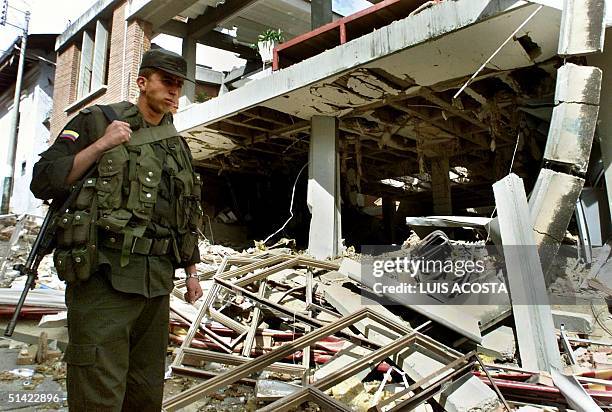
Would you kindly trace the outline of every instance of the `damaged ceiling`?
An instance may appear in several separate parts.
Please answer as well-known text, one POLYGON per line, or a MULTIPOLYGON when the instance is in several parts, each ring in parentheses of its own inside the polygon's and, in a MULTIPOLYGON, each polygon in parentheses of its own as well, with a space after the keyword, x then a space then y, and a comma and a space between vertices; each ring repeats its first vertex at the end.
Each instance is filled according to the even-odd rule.
MULTIPOLYGON (((375 195, 390 194, 397 198, 427 188, 429 172, 428 159, 437 156, 449 156, 455 186, 491 189, 486 184, 507 173, 519 133, 519 141, 513 171, 528 175, 530 163, 539 164, 548 128, 547 115, 552 104, 558 60, 556 54, 561 13, 553 8, 543 8, 525 25, 457 99, 453 95, 510 34, 534 12, 537 6, 523 4, 460 30, 444 27, 450 33, 394 53, 388 53, 376 44, 376 37, 362 43, 372 48, 362 52, 381 57, 353 67, 338 70, 336 74, 260 102, 240 101, 241 107, 228 115, 202 121, 199 126, 188 128, 186 133, 196 160, 201 167, 250 173, 272 173, 307 161, 309 142, 309 120, 314 114, 339 117, 341 168, 343 174, 353 169, 363 186, 360 191, 375 195), (406 182, 412 177, 419 178, 420 184, 397 187, 378 183, 381 179, 396 178, 406 182)), ((408 24, 416 15, 392 24, 390 30, 408 35, 421 26, 408 24)), ((274 77, 293 69, 308 70, 307 65, 314 64, 313 58, 254 82, 273 81, 274 77)), ((341 53, 350 53, 367 35, 339 47, 341 53)), ((193 118, 197 113, 186 108, 183 113, 193 118)), ((457 7, 443 3, 433 7, 457 7)), ((428 38, 436 37, 432 27, 428 38)), ((337 65, 347 64, 344 58, 337 65)))

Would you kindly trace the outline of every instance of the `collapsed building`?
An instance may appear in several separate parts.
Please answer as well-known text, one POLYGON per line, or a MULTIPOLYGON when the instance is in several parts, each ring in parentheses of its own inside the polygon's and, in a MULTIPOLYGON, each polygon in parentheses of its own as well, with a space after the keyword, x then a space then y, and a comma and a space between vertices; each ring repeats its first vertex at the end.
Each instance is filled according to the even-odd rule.
MULTIPOLYGON (((346 246, 395 242, 407 237, 406 217, 433 215, 491 216, 494 206, 491 184, 511 171, 524 178, 528 194, 532 190, 543 166, 554 174, 542 176, 576 192, 572 199, 546 199, 566 211, 560 226, 567 226, 580 191, 593 241, 601 246, 610 232, 609 200, 610 150, 605 140, 606 108, 600 115, 596 139, 566 146, 569 130, 563 119, 568 118, 586 133, 594 133, 600 100, 574 102, 556 101, 555 88, 574 88, 573 77, 578 75, 598 95, 592 80, 600 74, 559 70, 567 62, 604 68, 608 58, 593 44, 587 53, 564 54, 558 51, 562 22, 561 2, 548 2, 545 7, 530 2, 384 1, 345 18, 334 14, 329 3, 311 5, 298 1, 269 0, 214 6, 200 0, 171 5, 154 1, 123 2, 101 1, 59 37, 56 46, 60 63, 52 122, 52 135, 73 115, 87 105, 136 98, 135 79, 139 57, 158 33, 180 36, 192 76, 196 74, 196 44, 212 45, 239 53, 246 61, 244 68, 230 72, 221 86, 220 96, 195 105, 196 89, 187 85, 174 123, 189 142, 198 168, 205 174, 207 235, 242 245, 266 237, 293 215, 283 232, 319 257, 336 255, 343 241, 346 246), (257 31, 267 27, 281 28, 287 41, 276 47, 272 67, 263 69, 254 50, 244 46, 257 41, 257 31), (235 28, 235 38, 222 29, 235 28), (321 12, 309 14, 309 7, 320 8, 321 12)), ((563 239, 564 228, 547 235, 563 239)), ((549 225, 544 215, 540 226, 549 225)))
MULTIPOLYGON (((562 243, 572 242, 583 262, 609 270, 610 204, 612 197, 612 141, 610 137, 608 94, 612 55, 604 46, 607 23, 604 1, 434 0, 386 0, 346 17, 334 13, 329 2, 289 0, 232 0, 221 4, 200 0, 168 3, 160 0, 117 1, 101 0, 57 39, 58 63, 51 129, 56 135, 66 120, 88 105, 136 98, 135 80, 141 55, 161 33, 180 37, 191 75, 209 79, 209 93, 218 95, 197 104, 198 86, 186 85, 174 123, 189 144, 205 185, 206 236, 211 242, 241 246, 259 240, 256 253, 215 256, 200 274, 207 297, 196 309, 173 305, 176 351, 171 370, 208 379, 166 398, 164 408, 175 411, 236 382, 259 386, 251 375, 263 371, 290 375, 304 385, 288 389, 273 379, 272 389, 281 391, 260 400, 274 402, 261 410, 285 410, 311 400, 327 410, 348 410, 337 398, 352 397, 350 388, 333 397, 329 391, 356 375, 360 381, 376 371, 401 376, 405 384, 386 398, 376 391, 374 410, 411 409, 428 399, 445 410, 494 410, 508 404, 500 393, 533 403, 548 390, 513 381, 503 373, 491 378, 488 365, 481 365, 481 375, 468 373, 478 362, 469 349, 484 342, 482 338, 513 316, 521 364, 524 379, 542 379, 537 372, 561 369, 560 345, 575 366, 572 345, 589 335, 578 327, 568 339, 565 329, 572 315, 536 301, 524 290, 541 296, 556 279, 548 270, 562 243), (410 229, 417 233, 417 244, 433 240, 447 246, 454 239, 489 240, 501 246, 538 245, 538 249, 517 257, 507 250, 506 279, 513 301, 470 307, 451 295, 442 306, 399 299, 400 311, 382 306, 358 260, 333 261, 352 245, 361 253, 363 245, 410 243, 410 229), (246 61, 244 67, 217 76, 196 66, 197 44, 211 45, 238 53, 246 61), (262 61, 248 45, 266 28, 282 28, 287 41, 274 47, 272 61, 262 61), (265 250, 281 237, 291 238, 311 257, 265 250), (235 366, 227 370, 196 369, 212 362, 235 366), (425 236, 440 226, 447 232, 425 236), (403 352, 411 344, 422 350, 403 352)), ((578 406, 591 397, 609 407, 607 390, 571 396, 571 384, 553 373, 556 405, 578 406)), ((173 298, 180 299, 183 283, 178 280, 173 298)), ((609 376, 595 383, 608 388, 609 376)))

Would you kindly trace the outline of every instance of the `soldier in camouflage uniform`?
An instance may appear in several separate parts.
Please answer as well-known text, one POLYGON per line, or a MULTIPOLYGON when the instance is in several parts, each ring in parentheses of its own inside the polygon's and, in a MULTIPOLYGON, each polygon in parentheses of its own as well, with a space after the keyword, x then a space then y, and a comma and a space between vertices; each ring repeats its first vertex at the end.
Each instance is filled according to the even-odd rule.
POLYGON ((169 322, 169 294, 173 287, 173 273, 176 268, 184 268, 187 275, 187 300, 193 302, 203 296, 194 265, 200 260, 197 244, 197 235, 202 215, 200 203, 201 179, 192 169, 189 147, 173 126, 171 112, 177 105, 183 81, 187 80, 185 60, 179 54, 157 49, 144 53, 137 82, 140 92, 137 104, 122 102, 105 107, 93 106, 83 110, 69 123, 35 166, 31 189, 37 198, 60 200, 66 197, 71 186, 88 175, 73 205, 57 215, 58 232, 54 261, 59 277, 66 281, 66 304, 68 308, 69 343, 66 351, 68 399, 70 409, 77 411, 159 411, 161 407, 169 322), (108 107, 112 108, 119 119, 109 123, 108 107))

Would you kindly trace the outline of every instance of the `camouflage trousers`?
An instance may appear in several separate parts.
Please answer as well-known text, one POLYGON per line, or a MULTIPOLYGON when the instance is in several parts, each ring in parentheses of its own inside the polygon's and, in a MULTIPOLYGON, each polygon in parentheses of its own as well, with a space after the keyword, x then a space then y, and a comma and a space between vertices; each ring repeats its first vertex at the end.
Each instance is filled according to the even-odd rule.
POLYGON ((68 310, 69 343, 66 350, 68 403, 71 411, 161 411, 166 352, 168 343, 169 295, 147 298, 141 295, 124 293, 113 289, 107 276, 96 272, 87 281, 68 285, 66 292, 66 303, 68 310))

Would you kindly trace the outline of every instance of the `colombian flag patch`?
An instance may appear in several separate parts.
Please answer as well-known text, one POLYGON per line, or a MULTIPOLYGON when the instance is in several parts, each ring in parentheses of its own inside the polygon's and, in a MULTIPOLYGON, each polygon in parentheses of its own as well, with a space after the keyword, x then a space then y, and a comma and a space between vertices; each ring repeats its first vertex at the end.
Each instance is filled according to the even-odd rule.
POLYGON ((59 136, 59 138, 65 139, 69 140, 73 142, 77 140, 80 134, 72 130, 64 129, 59 136))

